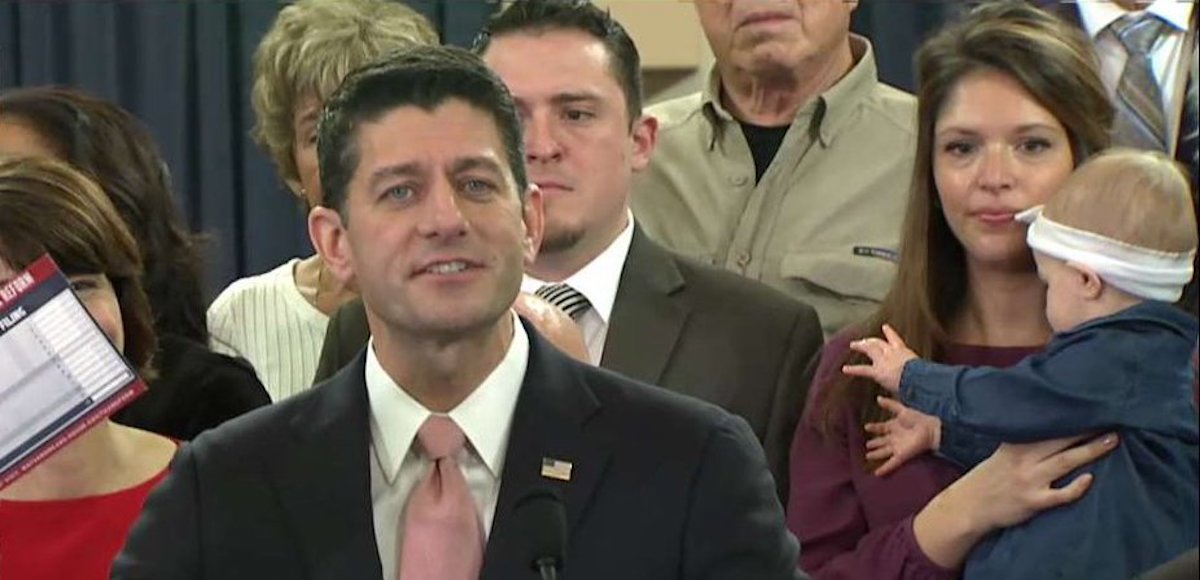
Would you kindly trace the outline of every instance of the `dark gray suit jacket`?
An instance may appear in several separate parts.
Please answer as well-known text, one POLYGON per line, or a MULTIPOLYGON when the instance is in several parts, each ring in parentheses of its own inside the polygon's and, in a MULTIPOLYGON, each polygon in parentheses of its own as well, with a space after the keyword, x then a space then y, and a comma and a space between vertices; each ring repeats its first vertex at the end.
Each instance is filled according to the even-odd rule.
MULTIPOLYGON (((496 509, 480 578, 484 580, 536 579, 528 558, 530 549, 514 518, 514 504, 533 489, 551 489, 563 497, 569 532, 564 576, 573 580, 669 580, 673 579, 766 580, 800 578, 797 542, 787 531, 762 452, 744 422, 714 406, 638 383, 569 358, 541 339, 529 326, 529 363, 514 412, 496 509), (542 458, 569 460, 574 466, 568 483, 541 477, 542 458)), ((369 406, 364 379, 364 356, 360 356, 342 372, 318 388, 244 416, 205 433, 179 453, 166 480, 151 495, 114 567, 112 578, 122 580, 382 580, 374 530, 369 475, 369 406)))
MULTIPOLYGON (((746 419, 763 445, 782 502, 788 495, 788 461, 790 445, 805 398, 810 376, 808 368, 823 344, 822 329, 814 309, 762 284, 673 254, 648 238, 635 224, 631 246, 621 276, 600 366, 638 380, 711 402, 746 419)), ((334 314, 327 331, 316 380, 327 379, 355 357, 368 340, 369 332, 361 301, 353 301, 334 314)))

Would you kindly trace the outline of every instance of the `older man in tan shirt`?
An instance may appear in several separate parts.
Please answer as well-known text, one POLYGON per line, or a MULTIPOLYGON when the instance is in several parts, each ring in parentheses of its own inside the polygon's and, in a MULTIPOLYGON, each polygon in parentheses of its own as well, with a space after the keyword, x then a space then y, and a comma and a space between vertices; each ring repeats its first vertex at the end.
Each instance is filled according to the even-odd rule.
POLYGON ((913 96, 879 82, 871 43, 849 32, 850 16, 857 3, 844 0, 696 0, 700 21, 717 60, 704 91, 660 104, 647 111, 659 119, 659 145, 649 168, 638 179, 633 204, 635 215, 650 235, 674 250, 767 283, 817 308, 826 336, 868 315, 889 288, 913 164, 916 106, 913 96))

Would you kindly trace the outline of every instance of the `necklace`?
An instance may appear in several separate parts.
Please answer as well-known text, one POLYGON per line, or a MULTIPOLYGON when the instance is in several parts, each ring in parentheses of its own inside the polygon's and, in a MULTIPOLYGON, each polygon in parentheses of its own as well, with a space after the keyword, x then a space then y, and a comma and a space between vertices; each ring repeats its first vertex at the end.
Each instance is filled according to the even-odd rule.
POLYGON ((314 280, 308 278, 308 274, 313 266, 309 264, 309 260, 302 260, 296 267, 294 275, 294 282, 297 289, 302 296, 310 305, 319 310, 319 302, 323 293, 322 288, 324 281, 324 267, 317 257, 318 261, 316 265, 318 269, 314 280))
POLYGON ((322 260, 318 264, 318 273, 316 283, 316 289, 314 295, 314 305, 320 309, 320 299, 322 291, 324 276, 324 265, 322 260))

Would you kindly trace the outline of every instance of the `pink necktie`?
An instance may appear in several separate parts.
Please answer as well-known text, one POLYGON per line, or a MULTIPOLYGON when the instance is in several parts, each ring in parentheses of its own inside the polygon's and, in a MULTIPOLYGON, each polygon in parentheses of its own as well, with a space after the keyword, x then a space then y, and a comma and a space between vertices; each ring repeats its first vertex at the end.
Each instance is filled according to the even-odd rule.
POLYGON ((419 446, 434 463, 426 477, 411 491, 405 511, 403 541, 399 569, 399 580, 477 580, 481 568, 483 549, 482 525, 464 476, 453 456, 465 445, 465 435, 450 417, 431 415, 420 428, 417 436, 419 446))

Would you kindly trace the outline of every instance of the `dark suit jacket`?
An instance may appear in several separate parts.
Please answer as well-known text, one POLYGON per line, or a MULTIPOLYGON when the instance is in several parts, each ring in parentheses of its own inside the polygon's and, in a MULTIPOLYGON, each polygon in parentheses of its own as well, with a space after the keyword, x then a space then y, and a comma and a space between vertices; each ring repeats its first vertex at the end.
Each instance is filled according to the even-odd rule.
MULTIPOLYGON (((818 316, 812 308, 760 283, 673 254, 647 237, 635 224, 631 246, 621 276, 600 366, 638 380, 713 403, 746 419, 763 446, 782 502, 787 498, 789 449, 810 380, 806 369, 824 343, 818 316)), ((361 301, 354 301, 336 312, 328 327, 316 378, 317 382, 329 377, 355 357, 368 340, 369 332, 361 301)))
MULTIPOLYGON (((514 412, 494 520, 480 578, 484 580, 534 579, 525 535, 515 532, 514 503, 532 490, 551 488, 563 498, 569 531, 564 577, 574 580, 651 580, 694 579, 763 580, 800 578, 797 543, 787 530, 762 453, 744 422, 712 405, 646 386, 566 357, 530 329, 529 363, 514 412), (542 459, 548 457, 573 462, 569 483, 540 477, 542 459)), ((364 379, 365 354, 324 385, 204 433, 179 453, 166 480, 152 493, 112 571, 114 580, 177 580, 191 579, 382 580, 374 533, 369 474, 369 406, 364 379)))

